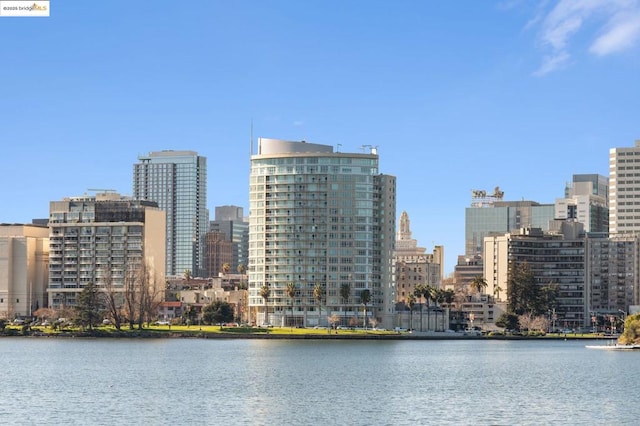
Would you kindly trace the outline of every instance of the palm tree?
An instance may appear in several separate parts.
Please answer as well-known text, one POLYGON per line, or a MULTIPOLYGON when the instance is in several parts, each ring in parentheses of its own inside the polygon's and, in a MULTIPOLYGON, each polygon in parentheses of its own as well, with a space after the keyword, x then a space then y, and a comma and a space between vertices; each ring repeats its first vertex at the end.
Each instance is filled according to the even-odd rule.
POLYGON ((242 290, 246 289, 245 286, 244 279, 244 275, 246 272, 246 267, 244 264, 240 263, 237 267, 237 272, 242 276, 241 279, 239 288, 242 290))
POLYGON ((413 309, 414 306, 416 301, 416 297, 414 293, 410 293, 407 298, 407 305, 409 309, 410 318, 409 325, 408 329, 411 330, 413 329, 412 317, 413 309))
POLYGON ((455 291, 451 289, 448 289, 443 291, 444 302, 447 304, 449 311, 449 319, 450 321, 450 317, 451 305, 455 299, 455 291))
POLYGON ((482 293, 484 289, 488 286, 488 284, 484 277, 481 275, 477 275, 471 280, 469 284, 472 290, 473 290, 478 293, 482 293))
POLYGON ((364 306, 364 314, 363 325, 366 331, 366 322, 367 318, 366 309, 367 304, 371 301, 371 294, 369 289, 365 289, 361 291, 360 297, 360 301, 364 306))
POLYGON ((291 315, 293 319, 293 298, 295 297, 297 290, 295 283, 291 282, 290 281, 287 285, 286 292, 287 296, 290 298, 291 304, 291 315))
POLYGON ((430 329, 430 302, 432 299, 431 294, 432 296, 432 288, 430 285, 426 284, 422 286, 422 293, 425 298, 425 300, 427 308, 427 331, 431 330, 430 329))
MULTIPOLYGON (((441 304, 445 301, 445 297, 444 290, 440 289, 441 288, 436 288, 435 291, 435 300, 437 304, 437 305, 442 311, 441 304)), ((441 331, 444 331, 444 321, 443 322, 443 330, 441 331)), ((437 313, 436 315, 436 325, 437 323, 437 313)), ((442 314, 444 320, 444 318, 444 311, 442 314)), ((437 324, 436 327, 437 329, 437 324)))
POLYGON ((265 314, 263 323, 268 323, 268 299, 270 296, 270 288, 268 284, 264 284, 260 289, 260 296, 263 298, 265 307, 265 314))
POLYGON ((231 269, 231 265, 228 263, 224 263, 222 266, 222 270, 225 276, 226 275, 227 275, 231 269))
POLYGON ((500 299, 500 292, 504 291, 503 290, 499 285, 496 285, 493 290, 494 296, 495 299, 498 300, 500 299))
POLYGON ((423 306, 422 301, 424 285, 419 283, 415 286, 414 291, 412 295, 414 296, 414 303, 416 299, 419 301, 420 305, 420 331, 423 331, 423 315, 422 317, 423 310, 423 306))
POLYGON ((320 325, 321 313, 321 304, 324 294, 323 288, 321 284, 317 283, 314 287, 313 292, 313 297, 316 302, 318 305, 318 325, 320 325))
POLYGON ((340 292, 341 297, 343 301, 344 307, 343 306, 344 325, 347 325, 346 320, 346 306, 348 302, 350 295, 350 285, 347 283, 345 283, 341 285, 340 292))

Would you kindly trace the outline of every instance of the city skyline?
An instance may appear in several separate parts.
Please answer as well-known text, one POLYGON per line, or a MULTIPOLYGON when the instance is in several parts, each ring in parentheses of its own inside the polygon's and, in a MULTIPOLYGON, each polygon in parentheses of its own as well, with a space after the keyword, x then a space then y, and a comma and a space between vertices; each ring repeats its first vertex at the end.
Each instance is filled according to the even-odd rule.
POLYGON ((464 253, 464 215, 471 202, 471 190, 503 189, 505 199, 554 203, 573 174, 592 173, 608 176, 608 152, 613 147, 631 147, 640 136, 637 127, 640 1, 597 3, 563 1, 530 5, 521 1, 442 3, 354 2, 337 7, 287 1, 194 4, 190 7, 134 9, 129 2, 115 1, 83 8, 55 1, 49 18, 3 18, 0 35, 9 42, 1 48, 6 65, 0 71, 4 83, 0 109, 3 156, 0 223, 22 223, 48 216, 49 201, 85 194, 89 188, 111 188, 124 195, 132 195, 131 166, 139 156, 158 150, 192 150, 208 159, 208 206, 237 205, 248 211, 250 138, 269 137, 331 145, 345 152, 360 152, 367 145, 378 147, 381 171, 397 177, 397 216, 406 210, 412 219, 413 237, 430 252, 436 244, 445 247, 445 274, 452 273, 457 256, 464 253))

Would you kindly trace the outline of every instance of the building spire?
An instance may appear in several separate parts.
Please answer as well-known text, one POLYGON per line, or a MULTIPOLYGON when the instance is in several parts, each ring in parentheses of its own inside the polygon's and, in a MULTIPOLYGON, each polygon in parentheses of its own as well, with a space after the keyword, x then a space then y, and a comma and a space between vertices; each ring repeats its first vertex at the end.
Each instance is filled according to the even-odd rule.
POLYGON ((399 240, 410 240, 411 238, 410 221, 408 215, 406 211, 403 211, 401 215, 400 221, 399 240))

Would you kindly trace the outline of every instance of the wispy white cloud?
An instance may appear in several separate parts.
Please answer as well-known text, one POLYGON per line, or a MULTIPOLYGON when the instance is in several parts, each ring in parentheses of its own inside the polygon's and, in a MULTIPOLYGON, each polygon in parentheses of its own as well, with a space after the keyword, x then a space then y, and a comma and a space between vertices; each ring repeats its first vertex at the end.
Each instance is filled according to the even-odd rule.
POLYGON ((300 120, 297 120, 293 122, 293 126, 299 127, 304 125, 304 121, 300 120))
POLYGON ((631 48, 640 41, 640 10, 630 14, 624 13, 612 19, 613 24, 607 28, 604 33, 600 35, 590 47, 590 52, 602 56, 617 52, 631 48))
POLYGON ((560 69, 567 65, 571 57, 571 42, 573 37, 581 31, 585 31, 587 24, 596 24, 595 39, 590 42, 589 52, 599 56, 603 56, 629 49, 634 47, 640 42, 640 0, 560 0, 553 4, 552 10, 544 10, 542 14, 538 9, 535 17, 527 23, 527 28, 540 27, 539 40, 542 48, 552 52, 544 57, 540 67, 533 74, 537 76, 541 76, 560 69))
POLYGON ((569 53, 563 52, 558 52, 557 54, 551 55, 545 57, 542 64, 539 69, 534 72, 533 75, 538 76, 542 76, 554 71, 564 68, 568 64, 570 57, 569 53))

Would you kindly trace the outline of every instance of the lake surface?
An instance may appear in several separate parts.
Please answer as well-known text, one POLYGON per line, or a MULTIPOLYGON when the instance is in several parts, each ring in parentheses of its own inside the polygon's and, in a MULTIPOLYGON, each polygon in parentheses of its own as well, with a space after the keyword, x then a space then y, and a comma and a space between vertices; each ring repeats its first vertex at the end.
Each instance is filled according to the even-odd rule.
POLYGON ((175 424, 238 425, 525 425, 558 424, 585 425, 640 424, 640 410, 635 393, 640 379, 640 353, 588 350, 584 341, 320 341, 188 339, 98 339, 0 338, 0 425, 171 425, 175 424))

